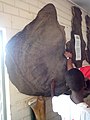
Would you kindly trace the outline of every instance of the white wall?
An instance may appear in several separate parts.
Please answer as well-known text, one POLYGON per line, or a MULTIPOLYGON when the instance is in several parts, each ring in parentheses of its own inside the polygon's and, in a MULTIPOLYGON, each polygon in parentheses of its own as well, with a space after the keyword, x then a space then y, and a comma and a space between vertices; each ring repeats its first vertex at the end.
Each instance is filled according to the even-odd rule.
MULTIPOLYGON (((72 13, 71 12, 71 6, 74 5, 66 0, 0 0, 0 27, 2 27, 6 28, 7 41, 16 33, 21 30, 24 26, 33 20, 36 16, 36 15, 41 8, 48 3, 52 3, 56 6, 58 17, 58 19, 59 23, 65 26, 66 38, 68 40, 70 40, 71 24, 72 13)), ((11 116, 12 120, 30 120, 30 113, 29 108, 27 104, 27 103, 30 98, 31 97, 22 94, 18 92, 18 90, 13 86, 11 82, 10 83, 10 100, 11 100, 10 104, 11 112, 11 116)), ((51 107, 51 100, 50 98, 46 98, 46 112, 47 120, 60 120, 60 117, 56 115, 58 114, 53 114, 51 107)), ((84 40, 87 41, 86 36, 86 31, 85 18, 86 12, 82 10, 82 15, 83 19, 82 24, 82 29, 84 40)))

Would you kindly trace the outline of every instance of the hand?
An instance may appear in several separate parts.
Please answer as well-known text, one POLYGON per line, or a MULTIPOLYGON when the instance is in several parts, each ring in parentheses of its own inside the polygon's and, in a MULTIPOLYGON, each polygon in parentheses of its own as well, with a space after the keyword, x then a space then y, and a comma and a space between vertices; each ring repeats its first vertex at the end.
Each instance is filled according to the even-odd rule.
POLYGON ((67 70, 69 70, 73 68, 72 58, 72 54, 71 53, 66 51, 64 54, 67 60, 67 70))
POLYGON ((72 59, 72 53, 66 51, 64 54, 64 55, 67 59, 68 57, 72 59))

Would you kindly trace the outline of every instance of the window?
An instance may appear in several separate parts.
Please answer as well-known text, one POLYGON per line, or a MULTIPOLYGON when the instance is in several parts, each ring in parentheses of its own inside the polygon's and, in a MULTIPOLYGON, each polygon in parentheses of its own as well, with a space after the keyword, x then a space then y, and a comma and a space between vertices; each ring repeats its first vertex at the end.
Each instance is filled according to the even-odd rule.
POLYGON ((10 103, 9 94, 9 84, 8 77, 6 77, 7 73, 6 75, 5 61, 4 63, 5 59, 5 53, 4 55, 5 51, 4 53, 5 41, 6 37, 5 30, 6 29, 0 28, 0 120, 10 120, 10 108, 9 110, 10 106, 9 101, 10 103), (7 113, 8 110, 9 113, 7 113), (7 88, 6 86, 7 83, 7 88))

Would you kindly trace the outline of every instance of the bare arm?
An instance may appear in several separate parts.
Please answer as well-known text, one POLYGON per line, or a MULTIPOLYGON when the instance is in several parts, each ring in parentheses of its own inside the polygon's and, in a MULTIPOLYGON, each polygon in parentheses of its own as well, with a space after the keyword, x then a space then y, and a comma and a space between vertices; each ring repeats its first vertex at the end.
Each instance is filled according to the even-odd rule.
POLYGON ((72 54, 69 52, 65 52, 64 54, 67 59, 67 70, 69 70, 73 68, 72 58, 72 54))

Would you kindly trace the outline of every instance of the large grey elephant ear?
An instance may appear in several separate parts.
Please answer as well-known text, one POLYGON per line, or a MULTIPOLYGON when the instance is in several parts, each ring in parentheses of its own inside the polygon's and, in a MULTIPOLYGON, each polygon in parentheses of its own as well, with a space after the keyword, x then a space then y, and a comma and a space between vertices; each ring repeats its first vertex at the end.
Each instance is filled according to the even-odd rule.
MULTIPOLYGON (((82 15, 81 17, 82 13, 80 9, 81 8, 75 7, 77 6, 72 6, 72 28, 71 35, 71 39, 66 45, 66 49, 69 49, 67 50, 71 52, 73 57, 72 58, 73 62, 77 68, 81 67, 83 62, 83 60, 87 59, 86 58, 85 54, 85 50, 86 44, 83 38, 82 29, 82 15), (77 40, 76 41, 75 36, 79 36, 80 40, 80 43, 78 45, 80 44, 80 48, 81 47, 79 51, 81 51, 80 55, 79 56, 82 58, 77 59, 78 55, 76 54, 75 44, 77 40)), ((78 47, 77 48, 78 50, 78 47)))
POLYGON ((85 18, 87 30, 87 44, 86 57, 87 62, 90 64, 90 18, 87 14, 85 17, 85 18))
POLYGON ((66 60, 63 54, 64 54, 65 48, 65 33, 63 27, 58 23, 57 18, 56 10, 54 5, 50 4, 49 4, 40 10, 36 18, 30 23, 21 31, 18 33, 13 37, 11 39, 8 43, 6 47, 6 64, 10 79, 12 83, 16 86, 19 91, 23 93, 28 95, 32 95, 39 96, 39 95, 46 96, 51 96, 51 90, 50 88, 52 79, 55 79, 56 81, 56 88, 55 95, 58 95, 64 92, 67 88, 65 84, 65 80, 64 77, 66 70, 66 60))

